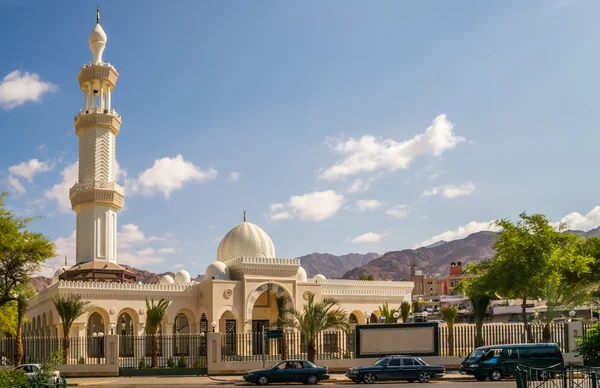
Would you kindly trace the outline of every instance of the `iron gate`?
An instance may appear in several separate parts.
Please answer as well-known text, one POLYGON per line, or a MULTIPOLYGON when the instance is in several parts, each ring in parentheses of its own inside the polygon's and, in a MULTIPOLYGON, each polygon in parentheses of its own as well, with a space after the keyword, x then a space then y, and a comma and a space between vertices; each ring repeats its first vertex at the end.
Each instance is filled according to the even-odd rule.
POLYGON ((600 372, 600 368, 586 367, 573 365, 565 366, 560 364, 547 368, 534 368, 521 365, 517 366, 517 374, 516 378, 517 388, 597 388, 597 377, 600 372))

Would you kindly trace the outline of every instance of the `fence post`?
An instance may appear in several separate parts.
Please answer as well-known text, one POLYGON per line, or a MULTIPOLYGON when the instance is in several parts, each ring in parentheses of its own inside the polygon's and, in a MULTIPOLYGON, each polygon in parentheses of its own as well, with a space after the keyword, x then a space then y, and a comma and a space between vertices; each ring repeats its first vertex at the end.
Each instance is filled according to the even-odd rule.
POLYGON ((591 388, 597 388, 597 374, 595 372, 590 374, 591 382, 591 388))
POLYGON ((221 333, 209 332, 207 335, 207 369, 209 374, 217 372, 223 368, 219 368, 219 363, 220 365, 222 357, 221 354, 221 333))
POLYGON ((118 375, 118 371, 119 365, 118 361, 119 359, 119 335, 106 335, 104 338, 104 344, 105 348, 104 349, 105 361, 106 365, 110 365, 114 370, 115 375, 118 375))

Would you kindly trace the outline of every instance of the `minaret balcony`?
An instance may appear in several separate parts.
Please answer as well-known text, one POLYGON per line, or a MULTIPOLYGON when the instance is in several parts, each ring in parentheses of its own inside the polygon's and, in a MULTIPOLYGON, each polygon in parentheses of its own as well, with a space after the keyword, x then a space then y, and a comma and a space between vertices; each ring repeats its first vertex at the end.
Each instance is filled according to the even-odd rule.
POLYGON ((124 188, 115 182, 97 181, 92 181, 88 182, 76 183, 70 190, 69 194, 73 210, 79 205, 88 204, 102 204, 111 205, 119 209, 123 207, 124 192, 124 188))
POLYGON ((74 124, 77 136, 83 130, 87 128, 98 127, 105 127, 111 129, 116 135, 119 132, 121 124, 121 116, 117 114, 114 109, 102 109, 97 107, 85 111, 81 110, 74 118, 74 124))
POLYGON ((115 68, 108 63, 103 63, 99 64, 93 63, 83 65, 78 76, 78 80, 81 88, 86 84, 101 80, 109 82, 111 84, 111 88, 115 87, 119 75, 115 68))

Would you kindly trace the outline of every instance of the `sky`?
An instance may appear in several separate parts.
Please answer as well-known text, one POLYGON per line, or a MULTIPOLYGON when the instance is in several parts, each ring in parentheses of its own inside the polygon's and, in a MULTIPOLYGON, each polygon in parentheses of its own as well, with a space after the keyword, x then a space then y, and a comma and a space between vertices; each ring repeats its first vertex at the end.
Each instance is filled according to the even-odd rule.
MULTIPOLYGON (((521 212, 545 214, 553 222, 565 221, 570 228, 586 230, 600 226, 600 184, 597 178, 598 119, 600 2, 589 0, 504 1, 500 2, 462 1, 255 1, 251 2, 100 0, 102 25, 109 38, 103 59, 115 66, 120 75, 111 103, 124 120, 116 142, 120 183, 126 190, 125 207, 119 212, 118 261, 155 272, 185 270, 196 276, 215 260, 219 240, 242 219, 243 212, 272 237, 278 257, 289 258, 311 253, 385 252, 421 246, 495 228, 491 222, 500 218, 516 219, 521 212)), ((25 0, 0 1, 0 34, 5 37, 0 46, 0 191, 9 191, 8 207, 20 216, 42 216, 30 226, 55 241, 59 256, 75 261, 75 213, 69 208, 68 189, 77 181, 78 142, 72 118, 84 105, 76 78, 81 66, 93 60, 86 40, 95 23, 95 0, 43 3, 25 0)), ((47 274, 62 262, 63 258, 48 261, 47 274)))

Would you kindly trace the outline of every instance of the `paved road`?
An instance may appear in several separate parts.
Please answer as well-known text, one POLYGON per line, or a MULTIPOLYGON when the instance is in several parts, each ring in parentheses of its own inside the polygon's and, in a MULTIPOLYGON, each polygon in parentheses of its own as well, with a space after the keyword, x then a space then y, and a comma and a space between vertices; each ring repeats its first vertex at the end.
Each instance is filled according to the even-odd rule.
MULTIPOLYGON (((485 382, 466 382, 436 381, 428 384, 410 383, 402 382, 376 383, 370 387, 377 388, 377 387, 386 388, 424 388, 428 387, 435 388, 493 388, 514 388, 516 385, 514 381, 505 381, 497 383, 485 382)), ((344 384, 338 383, 336 384, 321 384, 317 387, 324 388, 340 386, 351 387, 365 387, 365 385, 359 385, 352 383, 344 384)), ((225 384, 219 386, 228 387, 254 387, 254 385, 238 383, 232 384, 225 384)), ((305 386, 301 384, 289 384, 287 385, 267 385, 271 388, 283 387, 288 388, 305 386)), ((110 388, 117 387, 125 387, 129 388, 136 387, 148 387, 148 385, 121 385, 110 384, 110 388)), ((180 385, 178 384, 173 386, 179 388, 188 387, 198 387, 198 385, 180 385)), ((86 384, 87 387, 106 387, 108 384, 88 385, 86 384)))

